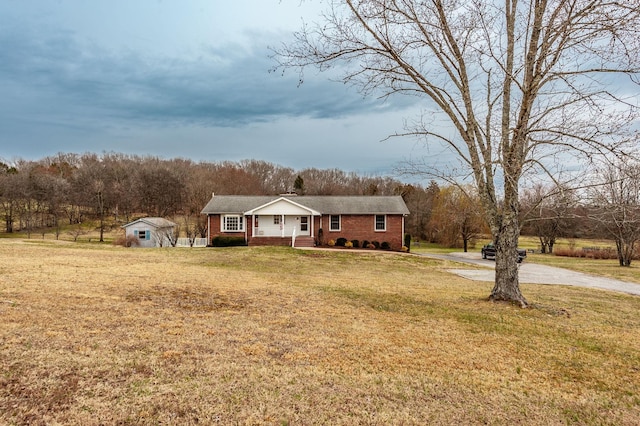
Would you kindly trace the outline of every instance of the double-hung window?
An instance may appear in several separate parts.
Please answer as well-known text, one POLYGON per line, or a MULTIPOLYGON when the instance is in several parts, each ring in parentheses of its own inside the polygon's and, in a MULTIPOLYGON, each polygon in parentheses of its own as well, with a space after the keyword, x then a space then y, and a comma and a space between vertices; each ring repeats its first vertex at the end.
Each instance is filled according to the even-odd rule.
POLYGON ((341 219, 340 215, 330 215, 330 225, 329 230, 332 231, 340 231, 341 229, 341 219))
POLYGON ((375 215, 375 231, 386 231, 386 215, 375 215))
POLYGON ((239 215, 224 215, 222 222, 222 232, 240 232, 244 231, 244 220, 243 216, 239 215))

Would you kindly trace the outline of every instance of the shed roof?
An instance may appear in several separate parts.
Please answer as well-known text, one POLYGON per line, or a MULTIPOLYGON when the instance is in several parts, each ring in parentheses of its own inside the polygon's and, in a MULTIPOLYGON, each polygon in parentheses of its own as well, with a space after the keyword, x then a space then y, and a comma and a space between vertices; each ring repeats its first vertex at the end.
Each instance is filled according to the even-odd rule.
POLYGON ((401 196, 273 196, 246 196, 214 195, 202 211, 203 214, 245 213, 272 202, 281 198, 289 199, 295 203, 324 214, 397 214, 408 215, 409 211, 401 196))
POLYGON ((141 218, 131 222, 122 226, 122 228, 126 228, 133 225, 140 223, 144 223, 155 228, 164 228, 173 227, 177 225, 175 223, 164 218, 158 217, 147 217, 145 218, 141 218))

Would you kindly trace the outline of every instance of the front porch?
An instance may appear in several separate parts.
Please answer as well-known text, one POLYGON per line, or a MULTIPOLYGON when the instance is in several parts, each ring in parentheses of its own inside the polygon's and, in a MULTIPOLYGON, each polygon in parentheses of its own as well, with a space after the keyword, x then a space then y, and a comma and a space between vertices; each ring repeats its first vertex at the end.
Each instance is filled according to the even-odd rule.
POLYGON ((293 239, 296 247, 304 246, 311 247, 315 246, 315 224, 314 218, 322 216, 319 212, 299 204, 289 198, 281 198, 245 212, 247 227, 247 245, 271 245, 292 246, 293 239))

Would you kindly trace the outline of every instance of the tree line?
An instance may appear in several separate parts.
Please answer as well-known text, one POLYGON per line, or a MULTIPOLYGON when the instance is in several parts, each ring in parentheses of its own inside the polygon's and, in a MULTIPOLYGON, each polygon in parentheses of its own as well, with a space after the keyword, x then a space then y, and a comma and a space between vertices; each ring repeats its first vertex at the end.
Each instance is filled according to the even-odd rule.
MULTIPOLYGON (((425 185, 404 183, 391 177, 365 176, 339 170, 310 168, 299 171, 260 160, 209 162, 196 162, 186 159, 163 159, 151 156, 135 156, 115 153, 93 154, 60 154, 35 161, 0 162, 0 207, 6 234, 18 231, 29 233, 48 228, 58 235, 64 225, 80 224, 87 219, 97 221, 102 241, 105 230, 114 225, 118 226, 140 216, 156 216, 173 218, 187 238, 206 237, 206 221, 200 212, 214 193, 222 195, 271 195, 293 192, 303 195, 401 195, 410 211, 405 224, 406 232, 416 239, 468 250, 480 238, 485 238, 490 232, 477 191, 472 186, 444 185, 432 181, 425 185)), ((594 177, 593 185, 582 191, 550 185, 537 185, 523 191, 520 201, 520 220, 523 234, 538 237, 542 253, 552 252, 557 238, 606 238, 616 241, 621 265, 628 266, 637 250, 637 241, 640 237, 640 169, 636 166, 619 164, 605 169, 594 177)))

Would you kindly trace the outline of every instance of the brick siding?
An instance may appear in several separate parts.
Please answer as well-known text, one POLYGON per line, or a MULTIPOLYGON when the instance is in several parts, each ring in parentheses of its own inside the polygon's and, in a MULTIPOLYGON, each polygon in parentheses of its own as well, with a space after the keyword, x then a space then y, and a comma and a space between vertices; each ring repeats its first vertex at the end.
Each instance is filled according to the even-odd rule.
MULTIPOLYGON (((400 250, 403 244, 403 215, 386 215, 386 231, 375 231, 375 215, 341 215, 341 227, 340 231, 330 231, 329 228, 330 215, 322 215, 322 226, 324 243, 342 237, 348 240, 369 241, 388 242, 392 250, 400 250)), ((318 228, 316 226, 316 233, 318 228)))

